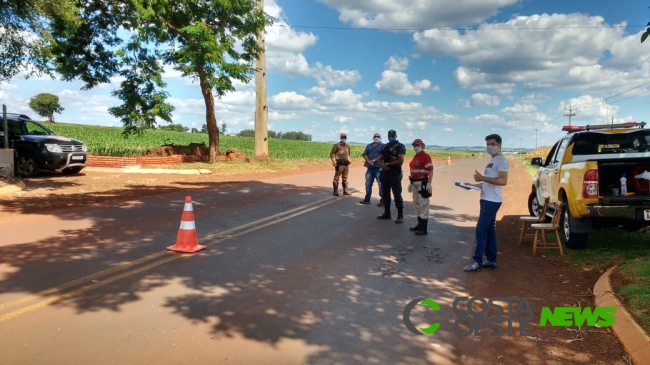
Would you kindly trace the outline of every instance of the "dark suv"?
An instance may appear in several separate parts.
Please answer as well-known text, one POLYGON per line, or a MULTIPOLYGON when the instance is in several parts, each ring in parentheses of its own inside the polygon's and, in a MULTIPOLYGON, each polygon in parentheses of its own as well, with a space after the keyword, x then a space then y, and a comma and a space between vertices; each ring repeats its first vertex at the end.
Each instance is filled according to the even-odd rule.
MULTIPOLYGON (((15 173, 20 176, 31 177, 38 175, 42 170, 51 171, 59 171, 65 174, 77 174, 86 166, 88 161, 87 146, 83 142, 58 135, 40 123, 31 119, 27 115, 8 113, 7 118, 9 147, 15 149, 17 154, 15 160, 15 173)), ((0 147, 4 148, 4 135, 2 117, 0 113, 0 147)))

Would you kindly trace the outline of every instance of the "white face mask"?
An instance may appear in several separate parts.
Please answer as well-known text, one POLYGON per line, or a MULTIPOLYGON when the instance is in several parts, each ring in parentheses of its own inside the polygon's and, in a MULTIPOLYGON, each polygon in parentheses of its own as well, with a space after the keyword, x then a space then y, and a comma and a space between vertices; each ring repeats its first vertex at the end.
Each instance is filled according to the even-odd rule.
POLYGON ((498 146, 494 146, 490 145, 491 146, 487 146, 486 149, 487 153, 491 155, 494 155, 498 153, 498 146))
POLYGON ((342 143, 346 143, 346 139, 340 139, 341 144, 342 143))
POLYGON ((416 154, 417 153, 418 153, 422 151, 422 147, 415 147, 413 148, 416 154))
POLYGON ((381 140, 381 138, 379 137, 374 137, 373 140, 375 143, 379 143, 381 140))

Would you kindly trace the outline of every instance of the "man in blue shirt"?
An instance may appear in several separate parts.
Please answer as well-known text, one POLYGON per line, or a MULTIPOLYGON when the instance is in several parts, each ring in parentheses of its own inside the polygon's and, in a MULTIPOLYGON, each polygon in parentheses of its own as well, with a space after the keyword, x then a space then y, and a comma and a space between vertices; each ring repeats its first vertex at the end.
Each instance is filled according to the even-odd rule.
POLYGON ((380 199, 379 207, 383 206, 383 194, 380 179, 381 168, 379 164, 376 160, 379 155, 384 144, 381 141, 381 135, 376 132, 373 138, 373 143, 368 144, 365 149, 362 156, 365 161, 364 165, 367 169, 365 177, 366 181, 365 184, 366 194, 364 199, 359 203, 364 204, 371 204, 370 200, 372 193, 372 185, 376 179, 379 191, 380 199))

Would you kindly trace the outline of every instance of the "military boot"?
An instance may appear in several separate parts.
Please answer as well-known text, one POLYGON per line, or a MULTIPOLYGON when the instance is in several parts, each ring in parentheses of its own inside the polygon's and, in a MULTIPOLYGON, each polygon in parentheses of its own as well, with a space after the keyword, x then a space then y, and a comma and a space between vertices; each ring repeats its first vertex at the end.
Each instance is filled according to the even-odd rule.
POLYGON ((402 223, 403 221, 403 209, 398 209, 398 215, 396 221, 395 219, 395 223, 402 223))
POLYGON ((348 184, 349 183, 345 182, 343 184, 343 194, 346 195, 352 195, 348 190, 348 184))
POLYGON ((428 223, 428 219, 423 219, 422 222, 422 224, 419 230, 415 232, 415 235, 427 235, 428 233, 427 229, 428 223))
POLYGON ((333 195, 335 196, 339 196, 338 189, 338 187, 339 183, 337 182, 333 182, 333 195))
POLYGON ((409 228, 410 231, 418 231, 420 228, 422 224, 422 221, 420 217, 418 215, 417 220, 417 225, 414 226, 409 228))

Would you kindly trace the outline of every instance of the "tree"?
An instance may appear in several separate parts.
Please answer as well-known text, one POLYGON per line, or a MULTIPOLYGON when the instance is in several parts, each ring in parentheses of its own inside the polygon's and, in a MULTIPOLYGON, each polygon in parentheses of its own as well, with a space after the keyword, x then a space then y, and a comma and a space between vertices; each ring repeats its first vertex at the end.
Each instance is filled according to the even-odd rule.
POLYGON ((189 128, 184 126, 181 124, 175 124, 171 123, 171 124, 165 126, 161 126, 157 129, 164 130, 166 130, 180 132, 185 132, 189 131, 189 128))
POLYGON ((208 132, 207 128, 207 124, 203 124, 200 132, 202 133, 206 133, 208 132))
POLYGON ((237 135, 237 136, 242 137, 254 137, 255 135, 255 131, 252 129, 244 129, 246 130, 241 130, 237 135))
POLYGON ((641 35, 641 43, 643 43, 650 35, 650 22, 648 22, 645 32, 641 35))
POLYGON ((61 113, 64 109, 59 102, 59 97, 55 95, 48 93, 39 93, 39 94, 31 98, 29 102, 29 105, 32 110, 42 117, 47 118, 49 123, 54 123, 54 113, 61 113))
POLYGON ((226 128, 227 126, 224 122, 221 127, 221 133, 225 135, 226 133, 226 128))
POLYGON ((125 79, 118 90, 112 93, 123 101, 121 106, 112 108, 108 111, 123 122, 125 135, 142 133, 146 129, 155 126, 159 119, 171 122, 172 105, 166 103, 167 93, 161 90, 166 86, 162 79, 162 62, 181 72, 183 77, 198 79, 206 110, 206 123, 209 136, 210 162, 218 161, 219 135, 215 113, 215 96, 220 98, 235 90, 233 80, 249 83, 255 71, 254 62, 264 48, 256 42, 256 35, 274 20, 257 6, 255 0, 159 0, 155 1, 135 0, 76 0, 81 10, 76 15, 83 20, 78 25, 52 17, 52 49, 59 71, 65 80, 82 79, 85 90, 110 81, 111 76, 122 75, 125 79), (125 31, 131 35, 126 42, 117 36, 125 31))
POLYGON ((74 0, 2 0, 0 8, 0 81, 8 81, 21 72, 25 72, 26 78, 35 75, 39 76, 46 74, 53 77, 48 43, 50 39, 50 33, 44 25, 43 17, 58 18, 71 24, 78 24, 79 20, 76 16, 77 8, 74 0))

